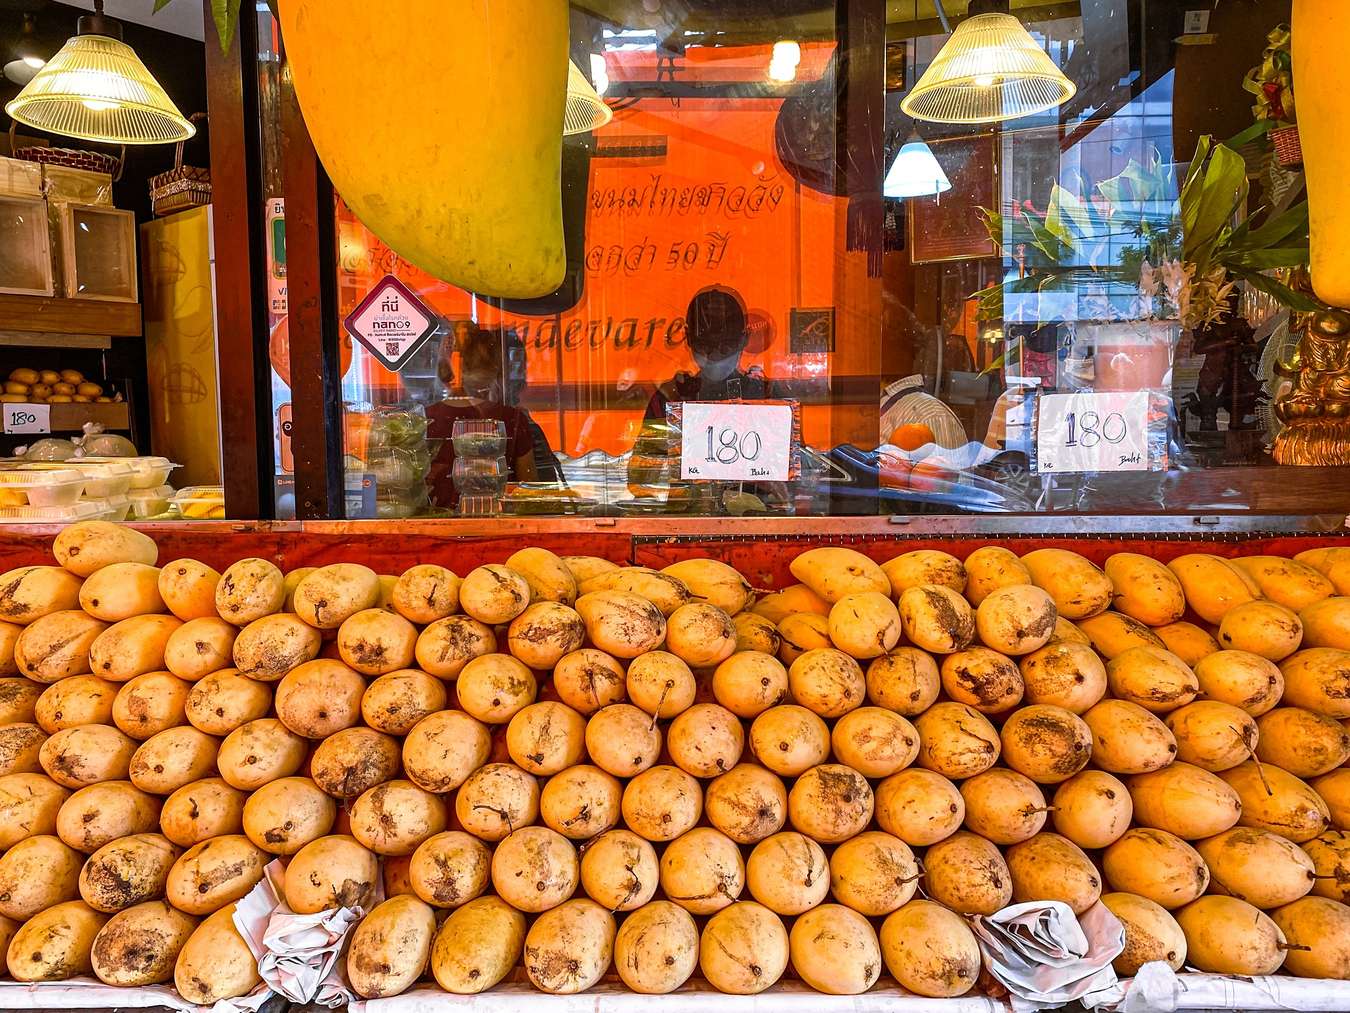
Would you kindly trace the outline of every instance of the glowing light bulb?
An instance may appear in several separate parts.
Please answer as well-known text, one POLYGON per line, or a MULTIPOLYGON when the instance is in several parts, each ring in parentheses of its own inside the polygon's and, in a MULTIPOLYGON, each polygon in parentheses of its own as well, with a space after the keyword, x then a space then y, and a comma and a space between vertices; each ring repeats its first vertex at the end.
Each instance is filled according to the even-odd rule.
POLYGON ((800 46, 798 42, 789 40, 780 40, 774 44, 768 71, 769 78, 776 81, 787 82, 794 80, 801 57, 800 46))
POLYGON ((111 110, 117 107, 116 103, 98 100, 84 99, 81 104, 87 109, 96 112, 102 112, 111 110))
POLYGON ((21 58, 23 63, 35 70, 40 69, 45 66, 46 60, 36 56, 28 55, 21 58))
POLYGON ((974 82, 977 86, 985 88, 993 86, 997 80, 994 75, 981 75, 974 78, 974 82))
POLYGON ((597 94, 603 95, 607 90, 610 83, 605 58, 602 54, 590 54, 590 64, 591 78, 597 94))

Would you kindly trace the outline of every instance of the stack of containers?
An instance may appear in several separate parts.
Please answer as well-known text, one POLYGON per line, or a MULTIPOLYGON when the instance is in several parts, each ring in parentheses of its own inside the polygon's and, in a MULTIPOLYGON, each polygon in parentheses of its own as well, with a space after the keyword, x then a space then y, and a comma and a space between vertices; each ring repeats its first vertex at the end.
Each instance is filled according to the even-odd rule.
POLYGON ((27 462, 17 459, 0 462, 0 523, 66 523, 80 520, 99 519, 116 521, 149 518, 167 512, 173 491, 165 480, 176 465, 164 458, 147 456, 126 458, 80 457, 58 462, 27 462))
POLYGON ((126 468, 128 473, 128 485, 120 493, 126 497, 126 513, 122 519, 140 520, 158 516, 167 513, 175 490, 168 483, 169 475, 178 465, 163 457, 155 456, 143 456, 119 458, 90 456, 76 459, 72 463, 98 468, 103 467, 126 468))

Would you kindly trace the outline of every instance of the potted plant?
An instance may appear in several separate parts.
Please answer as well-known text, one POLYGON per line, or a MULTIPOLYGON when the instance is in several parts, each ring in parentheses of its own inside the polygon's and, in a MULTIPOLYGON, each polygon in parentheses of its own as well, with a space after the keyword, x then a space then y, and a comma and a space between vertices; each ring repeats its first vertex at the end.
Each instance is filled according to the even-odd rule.
POLYGON ((1156 150, 1142 163, 1132 160, 1120 175, 1097 184, 1085 200, 1056 184, 1043 212, 1025 201, 1007 215, 981 208, 988 233, 1014 267, 1003 283, 979 293, 982 315, 1007 321, 1073 321, 1079 344, 1095 348, 1095 389, 1135 389, 1164 386, 1172 351, 1182 328, 1200 336, 1228 322, 1234 312, 1238 282, 1244 282, 1303 312, 1319 307, 1315 300, 1272 277, 1268 271, 1308 264, 1308 210, 1306 201, 1277 214, 1244 213, 1250 192, 1244 162, 1235 150, 1202 136, 1181 187, 1156 150))

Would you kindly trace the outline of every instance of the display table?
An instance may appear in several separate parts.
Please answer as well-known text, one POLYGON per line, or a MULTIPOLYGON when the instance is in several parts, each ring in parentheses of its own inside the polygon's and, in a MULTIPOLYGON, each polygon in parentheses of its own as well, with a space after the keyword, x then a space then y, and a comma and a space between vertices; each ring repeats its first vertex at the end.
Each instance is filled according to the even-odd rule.
MULTIPOLYGON (((692 982, 672 994, 656 997, 634 994, 617 983, 605 982, 584 993, 570 996, 543 995, 523 983, 507 983, 478 996, 455 996, 423 984, 398 997, 353 1002, 349 1013, 521 1013, 645 1013, 657 1002, 662 1013, 1016 1013, 1050 1007, 978 996, 939 1000, 912 996, 885 979, 863 996, 825 996, 798 982, 784 981, 757 996, 729 996, 707 991, 702 983, 692 982)), ((1235 1010, 1334 1013, 1350 1010, 1350 982, 1319 981, 1278 976, 1246 978, 1194 973, 1172 974, 1163 964, 1148 965, 1139 976, 1090 997, 1091 1008, 1108 1013, 1171 1013, 1175 1011, 1235 1010)), ((192 1013, 201 1009, 183 1001, 171 987, 114 988, 89 979, 34 985, 0 982, 0 1010, 164 1009, 192 1013)), ((261 1013, 279 1013, 286 1004, 275 994, 261 1008, 261 1013)), ((230 1013, 238 1007, 222 1002, 216 1013, 230 1013)))

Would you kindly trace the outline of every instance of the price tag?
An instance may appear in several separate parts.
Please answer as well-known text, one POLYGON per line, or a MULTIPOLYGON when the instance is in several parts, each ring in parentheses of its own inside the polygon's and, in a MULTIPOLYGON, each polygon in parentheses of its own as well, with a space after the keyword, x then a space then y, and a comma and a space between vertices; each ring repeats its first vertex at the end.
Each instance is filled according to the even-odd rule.
POLYGON ((1151 467, 1148 442, 1149 391, 1132 392, 1087 392, 1072 394, 1049 394, 1041 397, 1037 433, 1037 470, 1043 473, 1146 471, 1151 467))
POLYGON ((46 404, 4 404, 3 409, 3 431, 7 434, 43 434, 50 433, 50 406, 46 404))
POLYGON ((783 482, 791 478, 791 453, 794 428, 793 407, 787 404, 684 402, 682 418, 681 478, 697 480, 783 482))

